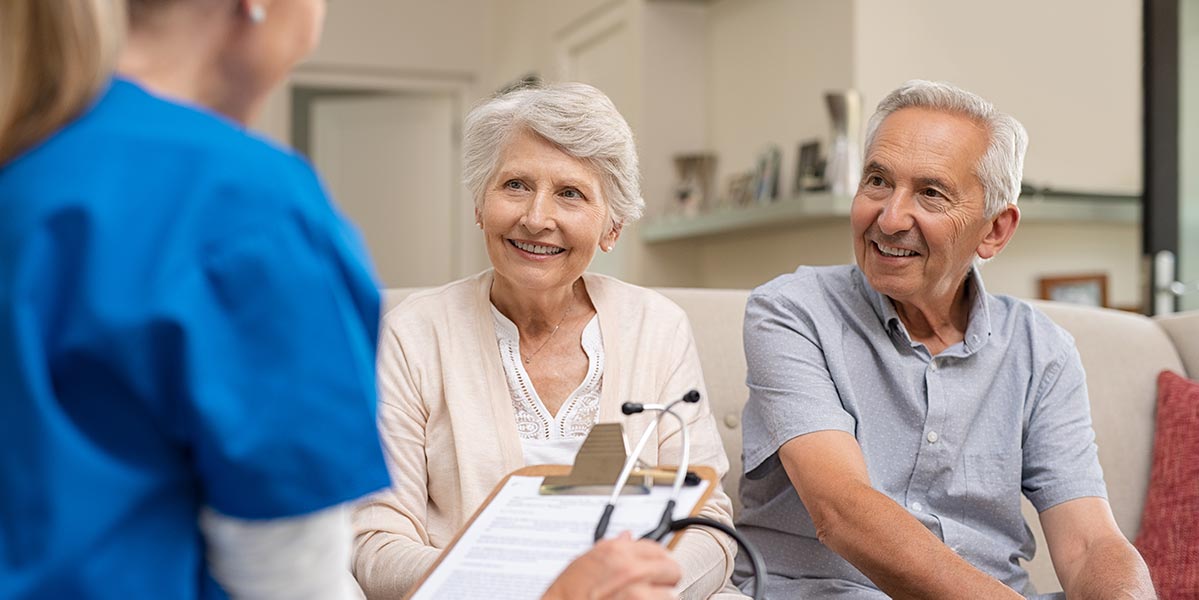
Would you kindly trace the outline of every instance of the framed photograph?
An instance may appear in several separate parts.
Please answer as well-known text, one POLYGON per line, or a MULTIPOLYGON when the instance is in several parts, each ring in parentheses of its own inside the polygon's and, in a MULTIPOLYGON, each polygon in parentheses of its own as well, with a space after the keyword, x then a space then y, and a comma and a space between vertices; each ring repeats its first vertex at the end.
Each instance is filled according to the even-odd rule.
POLYGON ((750 171, 731 175, 728 179, 726 195, 727 206, 738 207, 749 205, 753 200, 753 187, 755 176, 754 171, 750 171))
POLYGON ((823 188, 823 167, 821 163, 820 146, 819 140, 810 140, 800 144, 793 188, 793 193, 797 194, 807 191, 815 191, 823 188))
POLYGON ((695 216, 715 203, 713 198, 715 189, 713 183, 716 167, 716 155, 708 153, 698 153, 694 154, 681 154, 674 157, 676 173, 675 193, 676 201, 676 212, 689 216, 695 216))
POLYGON ((1107 280, 1106 274, 1082 274, 1039 278, 1040 299, 1099 307, 1108 307, 1107 280))

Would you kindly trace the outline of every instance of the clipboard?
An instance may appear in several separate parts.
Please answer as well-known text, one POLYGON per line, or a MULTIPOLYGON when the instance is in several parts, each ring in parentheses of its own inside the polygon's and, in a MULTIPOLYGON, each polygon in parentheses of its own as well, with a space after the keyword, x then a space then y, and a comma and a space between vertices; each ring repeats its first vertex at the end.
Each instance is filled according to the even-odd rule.
MULTIPOLYGON (((474 530, 480 518, 505 490, 516 493, 507 488, 514 478, 519 478, 522 485, 527 478, 541 478, 549 476, 570 476, 573 467, 566 465, 540 465, 521 468, 504 477, 442 552, 437 560, 406 595, 405 599, 414 599, 421 595, 425 586, 445 565, 452 552, 460 549, 460 543, 466 536, 481 533, 474 530)), ((715 470, 705 466, 694 466, 690 469, 699 477, 703 486, 689 512, 689 516, 695 516, 702 510, 719 484, 715 470)), ((583 498, 591 499, 599 498, 601 504, 606 503, 608 494, 583 496, 542 495, 538 492, 537 497, 548 502, 578 502, 583 498)), ((642 497, 646 503, 661 499, 655 519, 660 515, 665 503, 661 496, 652 494, 648 496, 622 496, 622 500, 642 497)), ((682 536, 677 534, 669 541, 668 548, 673 549, 682 536)), ((548 578, 546 586, 560 573, 560 569, 555 572, 543 574, 548 578)), ((499 600, 506 596, 498 595, 493 588, 487 596, 499 600)), ((655 489, 669 490, 669 486, 655 486, 655 489)), ((540 490, 540 481, 530 488, 540 490)), ((593 530, 596 520, 586 524, 593 530)), ((612 528, 612 533, 620 532, 621 528, 612 528)), ((543 587, 536 595, 531 597, 539 597, 543 587)), ((439 579, 447 574, 438 574, 439 579)), ((573 553, 568 559, 574 559, 573 553)))

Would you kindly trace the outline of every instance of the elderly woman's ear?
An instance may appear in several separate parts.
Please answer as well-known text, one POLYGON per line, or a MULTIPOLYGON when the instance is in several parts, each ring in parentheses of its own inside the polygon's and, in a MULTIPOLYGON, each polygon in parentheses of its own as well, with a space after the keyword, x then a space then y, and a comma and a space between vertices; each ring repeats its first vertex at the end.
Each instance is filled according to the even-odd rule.
POLYGON ((614 247, 620 235, 623 225, 622 223, 614 223, 610 229, 601 237, 600 244, 601 251, 610 252, 614 247))

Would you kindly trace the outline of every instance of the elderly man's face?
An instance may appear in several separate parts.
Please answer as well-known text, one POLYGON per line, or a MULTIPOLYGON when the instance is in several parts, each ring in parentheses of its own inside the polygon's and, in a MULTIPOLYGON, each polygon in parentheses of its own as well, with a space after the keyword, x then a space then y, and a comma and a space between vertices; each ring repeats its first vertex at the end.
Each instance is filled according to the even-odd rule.
POLYGON ((896 301, 921 305, 952 298, 992 228, 984 213, 984 190, 974 170, 987 149, 988 131, 968 117, 920 108, 904 108, 888 116, 881 125, 864 161, 863 177, 853 203, 851 217, 857 262, 873 288, 896 301))
POLYGON ((607 204, 602 192, 598 174, 585 162, 566 153, 540 136, 521 130, 502 150, 496 172, 485 189, 483 202, 477 216, 483 227, 488 254, 497 275, 524 289, 544 290, 571 285, 587 268, 601 242, 609 246, 615 242, 620 230, 611 228, 607 204))

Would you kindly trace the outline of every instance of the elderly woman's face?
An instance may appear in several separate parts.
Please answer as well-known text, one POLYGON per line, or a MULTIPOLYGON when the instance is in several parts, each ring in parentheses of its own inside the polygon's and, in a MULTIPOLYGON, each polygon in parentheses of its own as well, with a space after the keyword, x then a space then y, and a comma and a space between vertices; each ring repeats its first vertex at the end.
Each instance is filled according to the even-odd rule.
POLYGON ((589 265, 598 247, 612 247, 620 230, 611 226, 606 199, 602 196, 599 176, 590 166, 532 132, 525 130, 516 134, 501 152, 495 175, 488 182, 478 216, 484 232, 488 254, 498 276, 506 278, 521 288, 539 290, 571 285, 589 265))

